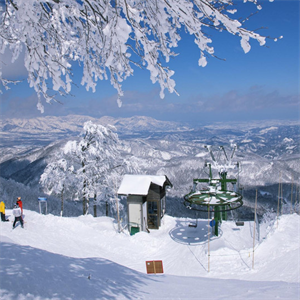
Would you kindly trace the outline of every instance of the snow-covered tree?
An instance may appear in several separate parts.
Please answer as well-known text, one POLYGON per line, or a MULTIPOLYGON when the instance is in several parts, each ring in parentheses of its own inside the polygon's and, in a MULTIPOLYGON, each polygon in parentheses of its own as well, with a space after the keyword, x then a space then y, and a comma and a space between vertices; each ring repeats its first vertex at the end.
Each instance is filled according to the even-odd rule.
POLYGON ((75 185, 74 181, 76 178, 74 174, 73 166, 68 165, 68 161, 63 158, 54 161, 48 164, 40 178, 40 183, 44 189, 44 193, 51 194, 60 195, 61 199, 61 216, 63 215, 64 205, 64 193, 73 189, 75 185))
MULTIPOLYGON (((177 47, 182 35, 187 33, 193 36, 200 53, 198 64, 203 67, 207 64, 206 56, 214 56, 214 48, 210 45, 212 41, 212 30, 219 32, 227 32, 240 38, 242 48, 246 54, 250 49, 250 39, 258 41, 260 45, 265 45, 265 38, 256 32, 246 29, 245 23, 251 13, 247 11, 244 17, 238 13, 235 5, 238 0, 52 0, 48 1, 30 0, 5 0, 0 17, 0 53, 4 53, 5 49, 9 48, 13 55, 12 60, 16 60, 23 50, 25 54, 24 63, 28 73, 28 79, 30 86, 34 88, 39 97, 38 108, 43 111, 41 95, 49 102, 56 96, 49 91, 48 85, 52 82, 52 89, 62 94, 70 93, 72 81, 72 66, 76 61, 81 65, 83 74, 81 84, 94 91, 98 80, 109 79, 118 92, 118 96, 122 96, 121 82, 132 75, 134 65, 149 70, 152 83, 159 82, 161 89, 160 97, 164 98, 164 90, 168 89, 170 93, 175 92, 175 81, 171 78, 174 73, 167 65, 171 57, 177 56, 173 49, 177 47)), ((262 9, 257 0, 247 0, 254 4, 258 10, 262 9)), ((7 87, 9 82, 1 77, 3 86, 7 87)))
POLYGON ((124 169, 125 170, 135 170, 136 166, 132 161, 121 157, 120 149, 121 143, 117 135, 114 131, 114 127, 108 125, 107 127, 97 124, 93 124, 90 120, 84 124, 80 141, 69 141, 63 149, 64 155, 71 163, 77 178, 82 182, 83 214, 88 213, 89 199, 91 195, 94 197, 94 209, 98 202, 104 199, 110 200, 114 198, 116 186, 116 181, 124 169))

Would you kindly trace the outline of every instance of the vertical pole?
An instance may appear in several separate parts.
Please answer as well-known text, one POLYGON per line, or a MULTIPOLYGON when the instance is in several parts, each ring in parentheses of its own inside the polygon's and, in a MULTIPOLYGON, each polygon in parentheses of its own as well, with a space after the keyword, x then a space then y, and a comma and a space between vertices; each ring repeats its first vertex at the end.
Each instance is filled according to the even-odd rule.
POLYGON ((255 232, 256 228, 255 230, 256 220, 256 215, 257 199, 257 190, 256 188, 256 192, 255 207, 254 221, 253 236, 253 255, 252 266, 252 270, 254 267, 254 253, 255 249, 254 251, 255 245, 255 232))
POLYGON ((109 209, 108 201, 106 201, 106 216, 108 216, 108 207, 109 209))
POLYGON ((97 204, 96 206, 97 200, 97 195, 98 194, 94 193, 93 205, 94 217, 97 217, 97 204))
MULTIPOLYGON (((221 178, 221 191, 227 191, 227 184, 226 182, 227 172, 224 171, 224 172, 219 173, 221 178)), ((223 210, 227 209, 226 208, 226 205, 222 205, 220 208, 222 212, 219 212, 220 219, 220 223, 223 220, 227 220, 227 212, 223 210)))
POLYGON ((210 209, 208 204, 208 272, 210 272, 210 230, 211 232, 210 227, 210 223, 209 225, 210 219, 210 209))
POLYGON ((281 215, 282 215, 283 201, 283 185, 281 181, 281 215))
MULTIPOLYGON (((83 183, 83 215, 86 215, 87 213, 87 199, 86 195, 87 193, 86 191, 87 187, 87 183, 86 179, 84 179, 83 183)), ((82 167, 83 177, 85 178, 85 172, 86 174, 85 167, 85 163, 83 159, 82 163, 82 167)))
POLYGON ((117 203, 117 212, 118 226, 118 231, 120 234, 120 221, 119 208, 118 201, 119 203, 118 199, 119 198, 116 199, 117 203))
POLYGON ((292 215, 293 211, 293 177, 292 175, 292 179, 291 192, 291 210, 290 212, 292 215))
POLYGON ((298 214, 300 214, 300 186, 298 186, 298 191, 297 195, 298 199, 298 214))
POLYGON ((280 196, 280 188, 281 176, 280 174, 280 179, 278 187, 278 198, 277 213, 277 227, 278 229, 278 224, 279 214, 279 210, 280 196))
POLYGON ((207 164, 209 165, 209 178, 211 182, 212 179, 212 175, 211 164, 207 164))
POLYGON ((115 185, 116 190, 115 194, 116 192, 116 198, 117 212, 118 226, 118 231, 120 234, 120 221, 119 206, 119 200, 117 194, 117 185, 115 185))
POLYGON ((296 214, 297 212, 297 185, 295 185, 295 206, 294 204, 295 209, 294 210, 296 214))
POLYGON ((60 215, 62 218, 64 207, 63 195, 64 191, 64 184, 61 192, 61 211, 60 215))
POLYGON ((296 185, 296 193, 295 198, 296 196, 296 203, 297 201, 297 196, 298 198, 298 215, 300 212, 300 202, 299 191, 300 190, 298 185, 298 188, 296 185))
POLYGON ((221 219, 220 215, 219 208, 218 206, 215 206, 214 211, 215 227, 215 236, 218 236, 219 223, 221 219))
POLYGON ((227 207, 228 206, 225 205, 221 206, 222 211, 223 209, 222 216, 222 220, 226 221, 227 219, 227 210, 226 212, 227 207))

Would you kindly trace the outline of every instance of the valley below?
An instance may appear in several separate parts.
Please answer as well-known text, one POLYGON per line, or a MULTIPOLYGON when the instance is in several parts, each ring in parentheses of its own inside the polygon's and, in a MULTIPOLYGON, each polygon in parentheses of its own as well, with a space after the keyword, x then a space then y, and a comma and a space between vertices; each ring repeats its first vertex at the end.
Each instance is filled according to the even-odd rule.
MULTIPOLYGON (((172 122, 159 121, 148 117, 137 117, 118 119, 107 117, 96 119, 85 116, 70 116, 66 117, 48 117, 24 120, 17 119, 1 120, 0 125, 0 148, 2 154, 0 160, 0 185, 3 197, 9 207, 13 205, 14 199, 21 194, 28 209, 38 210, 37 197, 44 195, 39 183, 39 179, 47 164, 53 160, 54 155, 67 141, 75 139, 79 135, 83 125, 87 120, 104 125, 110 124, 116 127, 116 131, 122 143, 121 153, 125 156, 134 156, 138 162, 140 174, 166 175, 174 187, 167 192, 167 213, 172 216, 198 218, 202 214, 187 210, 183 203, 183 196, 191 190, 193 178, 207 178, 208 174, 204 164, 213 161, 205 146, 209 145, 220 166, 225 161, 224 154, 218 147, 223 146, 228 156, 232 157, 232 165, 239 163, 239 173, 236 169, 228 170, 228 176, 239 177, 240 186, 244 205, 228 217, 248 220, 253 218, 254 201, 258 190, 258 213, 260 217, 268 211, 276 211, 278 204, 278 187, 281 183, 280 208, 283 213, 299 209, 300 150, 299 145, 300 135, 299 130, 300 126, 299 122, 276 121, 244 123, 218 123, 193 127, 189 125, 172 122), (233 145, 237 145, 237 149, 233 152, 233 145)), ((80 198, 75 201, 70 194, 66 199, 66 215, 73 216, 81 214, 80 198)), ((49 212, 59 215, 59 197, 49 196, 49 212)), ((98 209, 100 215, 104 215, 106 210, 105 203, 100 201, 98 209)), ((218 177, 218 170, 213 169, 213 176, 218 177)), ((110 214, 114 213, 111 208, 110 214)))

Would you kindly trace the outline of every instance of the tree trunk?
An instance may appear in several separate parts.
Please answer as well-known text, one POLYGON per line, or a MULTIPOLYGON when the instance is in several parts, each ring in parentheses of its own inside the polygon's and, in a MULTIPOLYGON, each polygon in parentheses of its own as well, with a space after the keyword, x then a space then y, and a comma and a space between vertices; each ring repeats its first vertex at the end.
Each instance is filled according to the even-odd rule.
POLYGON ((93 205, 94 211, 94 217, 97 217, 97 205, 96 207, 97 200, 97 196, 95 192, 94 197, 94 201, 93 205))
POLYGON ((82 205, 82 214, 85 215, 86 215, 86 202, 87 204, 86 197, 86 192, 85 194, 86 186, 86 182, 84 179, 83 184, 83 190, 82 205))
POLYGON ((63 215, 64 205, 63 199, 64 185, 63 188, 61 192, 61 211, 60 215, 62 216, 63 215))
MULTIPOLYGON (((86 189, 87 184, 85 179, 84 178, 83 185, 83 215, 86 215, 87 213, 87 204, 86 189)), ((85 164, 83 160, 82 163, 83 172, 85 175, 85 164)))

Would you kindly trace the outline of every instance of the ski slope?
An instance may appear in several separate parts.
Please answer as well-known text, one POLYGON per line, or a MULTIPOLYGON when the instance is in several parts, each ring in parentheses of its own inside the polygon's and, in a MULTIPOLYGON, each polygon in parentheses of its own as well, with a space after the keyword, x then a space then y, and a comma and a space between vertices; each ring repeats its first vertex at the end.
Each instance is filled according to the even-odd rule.
MULTIPOLYGON (((260 234, 256 231, 253 239, 253 222, 245 222, 245 226, 237 227, 234 222, 226 221, 222 223, 219 237, 211 236, 209 244, 210 258, 208 266, 208 220, 198 220, 196 228, 187 226, 195 220, 165 216, 160 230, 151 230, 150 234, 143 232, 130 236, 126 230, 118 234, 116 220, 106 217, 93 218, 91 215, 71 218, 48 215, 41 215, 32 211, 24 210, 25 230, 19 226, 12 231, 12 222, 0 222, 0 299, 146 299, 300 299, 300 216, 296 214, 281 216, 278 223, 274 220, 268 224, 262 223, 259 230, 260 234), (146 275, 146 260, 163 260, 164 275, 146 275), (253 243, 255 239, 255 250, 253 254, 253 243)), ((7 210, 6 214, 13 221, 11 210, 7 210)))

